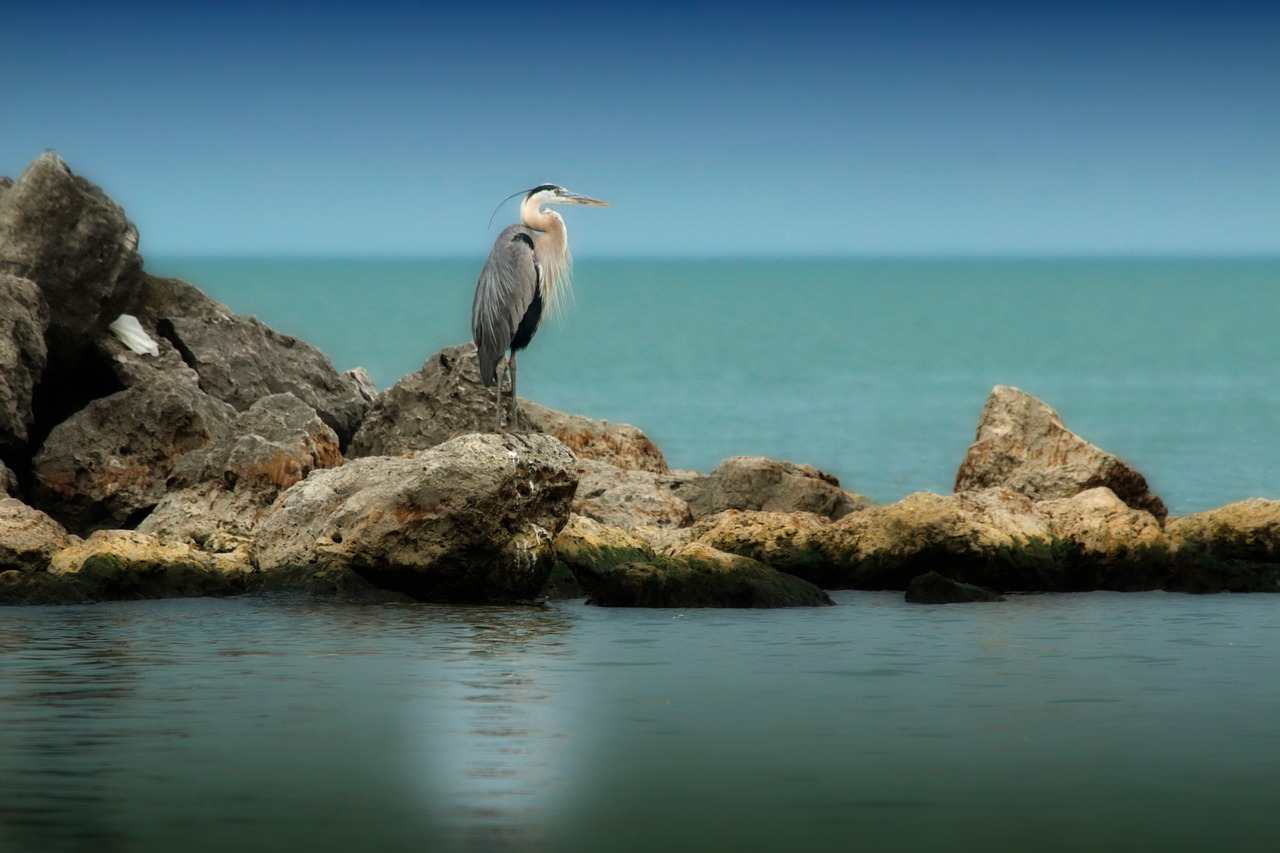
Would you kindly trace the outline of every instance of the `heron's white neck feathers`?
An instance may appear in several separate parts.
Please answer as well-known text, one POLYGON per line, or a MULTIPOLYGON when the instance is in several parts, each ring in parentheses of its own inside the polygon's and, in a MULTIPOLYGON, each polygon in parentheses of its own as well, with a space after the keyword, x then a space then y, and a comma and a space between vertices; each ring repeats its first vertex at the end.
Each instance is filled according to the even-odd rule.
POLYGON ((540 208, 537 199, 527 197, 521 205, 521 220, 525 226, 539 233, 534 235, 535 258, 541 269, 544 311, 549 316, 558 315, 565 301, 571 297, 572 258, 568 246, 566 229, 562 217, 554 211, 540 208))

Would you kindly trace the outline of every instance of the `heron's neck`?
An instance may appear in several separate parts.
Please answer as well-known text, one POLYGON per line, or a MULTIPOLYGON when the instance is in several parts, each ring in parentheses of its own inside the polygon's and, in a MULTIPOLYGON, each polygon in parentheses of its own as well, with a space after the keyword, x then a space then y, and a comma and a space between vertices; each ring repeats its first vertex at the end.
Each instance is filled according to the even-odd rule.
POLYGON ((550 314, 556 314, 569 294, 571 283, 572 260, 568 249, 567 234, 563 220, 559 214, 551 210, 540 210, 537 205, 526 201, 521 208, 521 220, 527 227, 543 233, 535 235, 535 253, 542 270, 542 279, 544 291, 544 302, 550 314))

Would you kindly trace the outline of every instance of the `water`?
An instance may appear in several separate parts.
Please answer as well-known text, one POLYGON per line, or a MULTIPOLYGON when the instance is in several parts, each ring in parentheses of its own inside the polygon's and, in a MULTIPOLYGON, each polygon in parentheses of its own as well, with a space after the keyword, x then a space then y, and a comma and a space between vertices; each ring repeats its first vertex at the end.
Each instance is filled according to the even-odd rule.
MULTIPOLYGON (((1073 430, 1138 467, 1176 515, 1195 512, 1250 497, 1280 497, 1280 258, 1175 260, 917 260, 621 261, 578 258, 575 300, 563 322, 547 322, 521 361, 521 393, 547 406, 638 425, 656 441, 674 467, 708 471, 727 455, 758 454, 814 464, 840 477, 843 486, 887 503, 919 490, 949 492, 990 388, 1015 384, 1054 406, 1073 430)), ((385 388, 444 346, 468 340, 470 303, 481 258, 457 260, 149 260, 147 268, 191 280, 233 308, 320 346, 341 370, 361 364, 385 388)))
MULTIPOLYGON (((1280 597, 1102 593, 1024 597, 991 606, 909 607, 895 594, 840 592, 836 608, 786 611, 609 611, 567 601, 544 608, 348 607, 247 599, 150 602, 52 608, 0 608, 0 851, 557 850, 1271 850, 1280 829, 1273 793, 1280 768, 1280 597)), ((578 299, 564 324, 547 324, 521 362, 521 392, 548 406, 641 425, 676 466, 707 471, 728 454, 755 453, 819 464, 852 488, 888 502, 917 489, 947 492, 992 384, 1016 384, 1052 403, 1075 431, 1134 463, 1178 514, 1254 496, 1280 497, 1280 260, 860 261, 679 262, 578 260, 578 299)), ((478 258, 458 261, 149 260, 148 269, 189 279, 232 307, 320 346, 341 369, 363 364, 385 388, 443 346, 464 341, 478 258)))
POLYGON ((348 607, 252 600, 191 600, 51 608, 9 608, 0 612, 0 848, 7 851, 550 850, 1265 850, 1280 832, 1273 794, 1280 767, 1280 612, 1276 597, 1098 593, 1026 597, 991 606, 911 607, 896 594, 842 592, 835 608, 762 612, 605 610, 565 601, 546 608, 348 607))

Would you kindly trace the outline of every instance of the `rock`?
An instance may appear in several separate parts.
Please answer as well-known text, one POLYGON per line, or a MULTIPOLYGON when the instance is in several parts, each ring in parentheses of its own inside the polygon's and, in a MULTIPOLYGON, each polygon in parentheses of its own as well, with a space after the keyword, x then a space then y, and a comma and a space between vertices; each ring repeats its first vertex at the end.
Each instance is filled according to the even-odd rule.
POLYGON ((310 565, 286 568, 268 572, 257 572, 246 576, 246 592, 251 594, 317 600, 347 604, 410 603, 414 601, 410 596, 375 586, 351 568, 340 566, 319 567, 310 565))
POLYGON ((317 349, 293 337, 276 332, 253 317, 231 316, 214 318, 171 317, 158 322, 158 334, 171 342, 184 360, 199 376, 199 387, 210 396, 230 404, 238 411, 246 410, 261 398, 280 393, 289 393, 311 406, 334 431, 345 446, 356 432, 369 406, 359 382, 351 376, 338 373, 326 356, 317 349))
POLYGON ((854 513, 808 534, 798 546, 810 552, 792 567, 796 573, 825 588, 904 589, 915 576, 937 569, 953 579, 999 590, 1062 590, 1068 552, 1057 540, 1048 522, 1026 495, 995 489, 944 496, 918 492, 899 502, 854 513))
POLYGON ((688 506, 676 493, 676 489, 689 475, 678 473, 664 475, 635 470, 624 470, 605 462, 579 459, 578 464, 580 479, 572 511, 608 527, 615 527, 632 533, 649 542, 655 549, 660 550, 673 544, 684 544, 690 538, 686 535, 670 536, 673 532, 687 527, 695 520, 688 506))
POLYGON ((99 187, 73 174, 64 161, 50 151, 36 158, 9 189, 0 196, 0 272, 24 278, 39 286, 49 309, 50 323, 47 333, 50 371, 59 378, 74 370, 81 354, 122 312, 137 288, 141 271, 137 230, 124 213, 99 187))
POLYGON ((46 514, 29 506, 14 498, 0 498, 0 571, 36 572, 45 570, 54 554, 71 544, 72 540, 65 529, 46 514))
POLYGON ((235 418, 226 435, 183 456, 168 478, 168 491, 137 529, 167 539, 189 540, 206 549, 221 550, 226 544, 250 537, 279 495, 317 469, 337 467, 343 463, 336 434, 304 403, 288 393, 265 397, 235 418))
POLYGON ((936 572, 931 571, 912 580, 905 593, 905 600, 910 603, 937 604, 983 602, 1003 602, 1005 598, 991 590, 971 584, 951 580, 936 572))
POLYGON ((619 565, 637 562, 651 562, 655 556, 654 550, 643 539, 619 528, 606 526, 593 519, 572 513, 567 523, 553 541, 558 566, 563 566, 573 575, 581 591, 588 593, 593 591, 601 574, 619 565))
POLYGON ((78 590, 66 596, 74 601, 78 594, 90 600, 119 600, 228 595, 242 592, 250 565, 243 557, 216 557, 205 554, 184 544, 161 542, 152 536, 135 531, 119 530, 99 530, 82 542, 70 545, 53 556, 48 569, 49 573, 74 583, 78 590))
MULTIPOLYGON (((445 348, 426 360, 422 369, 405 377, 377 397, 347 452, 350 457, 406 455, 430 448, 462 434, 492 431, 495 426, 494 389, 482 386, 474 344, 469 343, 445 348)), ((620 468, 665 473, 668 466, 656 446, 636 427, 557 412, 520 398, 517 405, 520 428, 553 435, 580 458, 606 461, 620 468)))
POLYGON ((187 453, 225 435, 235 415, 234 410, 189 385, 160 380, 96 400, 53 429, 33 461, 32 504, 50 513, 74 532, 82 534, 105 528, 131 526, 160 501, 166 491, 165 481, 179 460, 187 453))
POLYGON ((19 489, 19 484, 16 475, 6 467, 3 461, 0 461, 0 498, 8 496, 16 496, 19 489))
POLYGON ((969 449, 957 473, 955 492, 962 492, 992 488, 1002 488, 1020 492, 1036 500, 1067 498, 1089 489, 1105 486, 1131 507, 1149 512, 1162 523, 1168 512, 1162 500, 1151 492, 1144 477, 1120 459, 1094 446, 1067 430, 1058 414, 1044 403, 1016 388, 996 386, 988 399, 980 419, 975 440, 969 449))
POLYGON ((316 471, 282 495, 271 514, 259 526, 252 541, 255 563, 265 572, 309 566, 350 568, 379 588, 402 592, 418 600, 471 602, 529 600, 538 595, 555 562, 552 541, 567 520, 578 477, 572 454, 556 440, 542 435, 488 435, 468 434, 408 457, 372 457, 353 460, 338 468, 316 471))
POLYGON ((654 561, 622 563, 601 572, 591 593, 590 603, 602 606, 623 607, 695 608, 708 607, 739 608, 762 608, 829 605, 833 603, 826 594, 815 586, 791 575, 784 574, 749 558, 724 553, 700 543, 692 543, 671 557, 658 558, 654 561))
POLYGON ((563 443, 580 459, 606 462, 621 469, 663 474, 669 473, 669 468, 661 452, 653 442, 636 427, 552 410, 527 400, 520 399, 519 407, 530 428, 553 436, 563 443))
POLYGON ((1159 588, 1167 574, 1173 548, 1159 522, 1149 511, 1134 509, 1123 502, 1108 488, 1098 487, 1067 498, 1040 502, 1036 507, 1047 519, 1054 536, 1072 546, 1066 578, 1067 588, 1081 590, 1103 589, 1122 590, 1146 590, 1159 588))
POLYGON ((1280 501, 1256 498, 1231 504, 1208 511, 1169 520, 1166 529, 1170 539, 1177 543, 1180 548, 1198 550, 1226 560, 1242 560, 1257 563, 1280 563, 1280 501))
POLYGON ((809 512, 832 520, 872 505, 865 497, 844 491, 835 477, 808 465, 777 461, 757 456, 740 456, 725 459, 709 476, 689 479, 677 489, 677 494, 684 499, 695 516, 701 518, 729 509, 786 512, 809 512))
POLYGON ((49 323, 49 312, 39 288, 33 282, 0 272, 0 448, 25 446, 34 420, 33 395, 48 362, 44 335, 49 323))
POLYGON ((690 532, 693 540, 722 551, 752 558, 782 571, 804 577, 823 577, 825 559, 819 552, 808 547, 808 535, 829 525, 829 520, 812 513, 797 513, 727 510, 696 521, 690 532))

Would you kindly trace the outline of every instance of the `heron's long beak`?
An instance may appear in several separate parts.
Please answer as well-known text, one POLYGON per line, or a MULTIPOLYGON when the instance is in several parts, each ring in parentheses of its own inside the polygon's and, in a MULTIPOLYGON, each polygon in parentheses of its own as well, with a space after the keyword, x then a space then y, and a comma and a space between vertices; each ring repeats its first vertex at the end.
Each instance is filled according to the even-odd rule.
POLYGON ((573 193, 569 193, 556 199, 556 203, 565 204, 576 204, 596 206, 610 206, 610 202, 604 201, 573 193))

